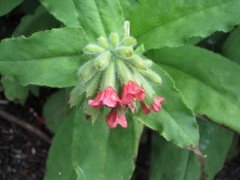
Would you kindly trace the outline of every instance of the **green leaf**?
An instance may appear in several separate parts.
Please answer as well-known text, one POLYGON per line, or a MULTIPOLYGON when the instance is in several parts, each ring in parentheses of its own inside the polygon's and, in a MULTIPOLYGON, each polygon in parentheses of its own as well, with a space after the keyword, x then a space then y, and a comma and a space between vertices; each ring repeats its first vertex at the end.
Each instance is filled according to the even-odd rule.
POLYGON ((103 180, 108 179, 121 180, 130 179, 131 176, 134 169, 134 160, 136 156, 139 142, 143 126, 136 121, 133 121, 129 116, 128 119, 129 127, 125 129, 120 127, 110 130, 103 119, 100 119, 93 125, 83 117, 82 110, 73 111, 70 116, 66 118, 57 132, 52 145, 47 165, 47 173, 45 179, 48 180, 84 179, 94 179, 103 180))
MULTIPOLYGON (((46 174, 44 179, 47 180, 62 180, 73 179, 73 180, 77 179, 73 168, 72 155, 72 146, 74 126, 74 113, 72 113, 72 115, 67 118, 65 118, 63 122, 60 124, 57 132, 54 137, 49 153, 49 155, 47 161, 47 169, 46 174)), ((80 140, 79 143, 81 143, 80 140)))
POLYGON ((130 12, 132 11, 137 3, 137 0, 119 0, 119 2, 121 5, 122 10, 124 15, 124 17, 128 17, 130 12))
POLYGON ((233 32, 232 31, 226 40, 223 45, 223 48, 222 48, 224 56, 225 56, 234 61, 238 63, 240 63, 240 50, 239 52, 240 46, 240 27, 236 28, 233 32))
POLYGON ((43 6, 39 6, 35 11, 35 13, 31 15, 27 15, 22 18, 21 22, 18 26, 13 34, 14 37, 22 35, 29 36, 33 33, 39 31, 45 30, 59 26, 59 22, 50 14, 49 14, 43 6))
POLYGON ((154 67, 155 72, 157 72, 161 75, 163 82, 162 86, 156 86, 154 89, 156 92, 165 98, 165 100, 163 103, 163 108, 160 112, 156 113, 152 112, 148 116, 142 115, 141 117, 137 117, 137 119, 143 122, 147 126, 152 129, 157 130, 165 139, 174 143, 181 147, 186 147, 190 146, 195 147, 198 143, 199 138, 198 127, 194 116, 191 110, 187 107, 183 101, 182 97, 178 90, 175 88, 174 83, 170 77, 159 67, 156 64, 154 67))
POLYGON ((204 120, 199 120, 200 130, 200 149, 202 150, 203 154, 207 155, 202 166, 198 156, 192 152, 182 149, 177 147, 172 144, 165 141, 158 136, 154 135, 153 138, 150 174, 150 180, 186 180, 201 179, 200 177, 205 175, 208 180, 212 180, 217 172, 222 168, 232 141, 233 137, 233 132, 223 127, 218 126, 212 123, 208 122, 204 120))
POLYGON ((200 148, 204 154, 208 155, 207 156, 205 162, 205 167, 204 169, 208 180, 212 180, 216 174, 218 172, 223 168, 225 160, 226 160, 227 156, 232 144, 234 135, 233 131, 209 122, 208 123, 203 121, 200 122, 201 129, 200 132, 201 133, 200 148))
POLYGON ((41 0, 42 4, 59 20, 67 26, 80 26, 84 28, 86 35, 90 38, 88 39, 94 40, 101 35, 107 35, 111 32, 115 32, 122 33, 123 29, 123 19, 122 10, 120 5, 119 0, 73 0, 66 1, 64 0, 54 1, 56 0, 41 0))
POLYGON ((68 116, 70 109, 69 110, 69 105, 67 104, 68 100, 68 95, 66 91, 67 90, 61 90, 57 92, 48 97, 43 109, 43 113, 46 120, 46 124, 49 129, 53 132, 55 133, 63 120, 64 119, 68 116))
POLYGON ((153 134, 152 141, 151 163, 150 164, 150 180, 188 180, 199 179, 200 171, 200 164, 199 166, 197 160, 195 157, 193 152, 183 149, 181 149, 173 144, 166 141, 155 134, 153 134), (191 179, 187 178, 186 174, 189 173, 187 172, 192 173, 187 176, 193 178, 191 179), (191 168, 191 171, 188 170, 188 168, 191 168))
POLYGON ((4 91, 4 95, 10 100, 14 100, 17 99, 22 103, 24 103, 28 95, 29 87, 22 86, 16 78, 10 77, 2 77, 1 79, 1 83, 3 87, 4 91))
POLYGON ((0 16, 2 16, 8 13, 24 1, 22 0, 0 0, 0 16))
POLYGON ((189 46, 178 48, 166 48, 158 50, 155 50, 149 53, 149 57, 159 64, 165 70, 169 73, 176 83, 176 87, 180 89, 184 96, 184 98, 187 103, 195 113, 207 115, 210 119, 217 123, 224 125, 240 132, 240 124, 239 120, 240 110, 240 95, 239 97, 240 81, 239 76, 240 68, 238 65, 219 55, 200 48, 189 46))
POLYGON ((40 1, 45 8, 49 10, 50 13, 54 16, 60 21, 64 23, 64 25, 71 27, 79 27, 80 25, 79 21, 78 20, 78 13, 75 7, 73 0, 57 0, 59 1, 53 0, 40 0, 40 1))
POLYGON ((166 46, 174 47, 187 44, 189 38, 198 37, 206 37, 218 30, 226 32, 232 29, 235 25, 240 23, 240 0, 210 0, 212 1, 204 0, 141 0, 134 9, 129 17, 132 29, 132 34, 137 37, 140 43, 144 43, 146 49, 154 49, 166 46))
POLYGON ((122 34, 123 30, 123 17, 121 7, 119 1, 120 0, 73 0, 76 6, 77 10, 79 14, 79 20, 82 26, 87 32, 87 33, 91 35, 89 36, 95 38, 100 36, 101 35, 107 35, 111 33, 112 32, 116 32, 120 34, 122 34))
POLYGON ((24 85, 31 84, 54 87, 66 87, 75 85, 77 81, 76 73, 82 61, 81 54, 80 55, 81 49, 88 43, 84 36, 82 29, 78 28, 62 28, 60 29, 54 29, 50 31, 41 32, 33 34, 30 38, 21 37, 13 39, 9 39, 3 40, 0 44, 0 73, 9 76, 14 76, 19 78, 20 82, 24 85))

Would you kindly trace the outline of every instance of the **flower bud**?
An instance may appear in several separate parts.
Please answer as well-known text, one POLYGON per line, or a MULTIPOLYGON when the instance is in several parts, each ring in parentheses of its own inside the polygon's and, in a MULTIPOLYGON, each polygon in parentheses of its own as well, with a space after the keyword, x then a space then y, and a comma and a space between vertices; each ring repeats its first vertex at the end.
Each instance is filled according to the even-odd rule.
POLYGON ((142 55, 145 51, 144 45, 142 44, 135 49, 135 54, 142 55))
POLYGON ((133 78, 133 73, 131 71, 130 67, 129 67, 121 60, 116 60, 117 64, 119 77, 123 84, 128 84, 126 83, 130 80, 133 80, 134 76, 133 78))
POLYGON ((150 60, 146 60, 142 58, 143 57, 137 55, 133 55, 132 57, 127 60, 127 62, 128 62, 135 67, 141 69, 147 69, 152 65, 152 61, 150 60))
POLYGON ((151 81, 157 83, 161 84, 162 83, 162 79, 161 78, 158 74, 151 70, 139 70, 140 73, 145 77, 151 81))
POLYGON ((113 62, 111 62, 108 66, 105 73, 104 77, 102 81, 101 89, 105 89, 106 87, 111 86, 113 89, 117 89, 115 88, 116 86, 116 78, 115 67, 115 63, 113 62))
POLYGON ((132 47, 124 46, 122 46, 118 48, 117 47, 115 51, 116 55, 120 57, 121 58, 129 58, 133 56, 134 52, 132 47))
POLYGON ((81 104, 84 99, 84 89, 82 84, 79 84, 71 91, 70 96, 69 102, 70 104, 70 108, 72 108, 74 106, 81 104))
POLYGON ((85 89, 86 87, 86 97, 91 97, 96 94, 97 91, 99 90, 100 80, 102 76, 102 74, 101 73, 97 73, 88 83, 87 82, 85 86, 87 86, 83 88, 85 89))
POLYGON ((89 61, 84 64, 79 68, 77 72, 77 76, 78 76, 80 80, 84 82, 89 80, 96 72, 95 68, 93 64, 93 63, 92 59, 91 61, 89 61))
POLYGON ((133 37, 129 36, 130 37, 127 37, 124 39, 122 44, 125 46, 135 46, 137 44, 137 40, 133 37))
POLYGON ((110 51, 106 51, 102 53, 94 59, 94 64, 97 70, 101 71, 105 70, 108 65, 110 62, 112 56, 110 51))
POLYGON ((84 49, 84 53, 88 55, 93 55, 98 54, 104 51, 104 48, 103 48, 96 44, 90 43, 92 44, 88 44, 84 49))
POLYGON ((153 64, 152 60, 148 59, 144 59, 144 63, 147 68, 150 68, 153 64))
POLYGON ((119 37, 118 33, 111 33, 109 37, 109 39, 111 43, 112 46, 115 47, 119 46, 119 37))
POLYGON ((99 45, 104 48, 109 48, 109 45, 110 47, 108 40, 104 37, 102 36, 97 39, 99 40, 97 40, 99 45))

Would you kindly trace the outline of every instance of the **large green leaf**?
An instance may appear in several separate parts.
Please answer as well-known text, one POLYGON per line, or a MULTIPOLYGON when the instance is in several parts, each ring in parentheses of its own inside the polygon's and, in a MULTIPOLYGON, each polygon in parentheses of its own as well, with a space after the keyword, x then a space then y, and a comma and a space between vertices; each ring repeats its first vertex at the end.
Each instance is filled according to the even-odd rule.
POLYGON ((79 27, 80 25, 80 24, 78 20, 78 13, 75 7, 73 0, 57 0, 59 1, 53 0, 40 0, 40 1, 46 9, 48 9, 50 13, 54 15, 59 21, 63 22, 66 26, 75 27, 79 27))
POLYGON ((81 110, 73 111, 69 117, 65 119, 65 120, 57 132, 52 145, 47 165, 47 173, 45 179, 48 180, 57 180, 76 179, 76 175, 80 179, 103 180, 107 179, 122 180, 130 179, 131 176, 134 169, 134 160, 137 154, 137 150, 142 129, 143 126, 136 121, 133 121, 129 116, 128 119, 129 127, 125 129, 120 127, 110 130, 103 119, 100 119, 93 125, 83 117, 81 110))
POLYGON ((175 82, 177 87, 181 90, 187 103, 195 113, 207 115, 209 118, 218 123, 229 127, 239 132, 240 132, 240 97, 239 93, 240 85, 240 68, 238 65, 219 55, 200 48, 189 46, 178 48, 166 48, 152 51, 149 56, 171 75, 175 82))
POLYGON ((43 109, 43 113, 46 120, 46 124, 49 129, 53 132, 55 133, 63 120, 66 116, 67 117, 70 111, 68 103, 69 94, 65 89, 57 92, 48 97, 43 109))
POLYGON ((223 54, 227 57, 239 63, 240 63, 240 49, 239 51, 240 47, 240 27, 236 28, 233 32, 232 31, 226 40, 223 46, 223 54))
POLYGON ((75 85, 77 81, 76 72, 81 63, 82 59, 80 54, 81 50, 86 44, 87 42, 84 36, 82 29, 78 28, 62 28, 44 32, 34 33, 30 38, 21 37, 14 39, 9 39, 3 40, 0 44, 0 73, 9 76, 15 76, 19 78, 20 82, 24 85, 31 84, 48 86, 53 87, 66 87, 75 85))
POLYGON ((136 0, 119 0, 119 1, 121 5, 122 10, 125 18, 128 17, 132 10, 134 8, 138 1, 136 0))
POLYGON ((200 128, 200 148, 204 154, 208 156, 201 163, 198 156, 193 153, 186 150, 181 149, 177 147, 172 144, 165 141, 158 136, 154 135, 153 138, 151 162, 150 171, 150 180, 186 180, 201 179, 200 177, 206 176, 208 180, 212 180, 217 172, 222 168, 228 152, 230 148, 233 137, 233 132, 224 128, 203 120, 199 120, 200 128))
POLYGON ((8 13, 24 1, 22 0, 0 0, 0 16, 2 16, 8 13))
POLYGON ((49 29, 58 27, 60 23, 50 14, 46 10, 43 6, 39 6, 35 11, 34 14, 24 16, 21 20, 21 22, 16 29, 13 34, 14 37, 22 35, 28 36, 35 32, 49 29))
POLYGON ((187 147, 191 146, 194 147, 198 144, 199 136, 198 127, 194 116, 191 110, 187 107, 183 101, 182 97, 178 90, 176 89, 172 80, 158 65, 154 66, 154 70, 160 74, 163 80, 162 86, 157 86, 154 88, 156 92, 165 98, 165 100, 163 104, 163 108, 160 112, 156 113, 151 113, 147 116, 144 115, 136 118, 144 123, 144 124, 152 129, 157 130, 166 140, 171 141, 181 147, 187 147))
POLYGON ((52 0, 41 0, 42 4, 59 20, 63 22, 67 26, 82 26, 85 31, 86 35, 92 40, 94 40, 101 35, 107 35, 111 32, 117 32, 122 33, 123 29, 123 16, 122 11, 119 0, 71 0, 67 1, 63 0, 56 1, 52 0))
POLYGON ((232 30, 233 26, 240 23, 240 1, 238 0, 199 0, 141 0, 131 13, 130 18, 133 35, 139 38, 140 43, 144 43, 146 48, 147 49, 158 48, 164 46, 168 46, 172 47, 186 44, 189 38, 196 37, 204 37, 208 36, 215 31, 227 31, 232 30))

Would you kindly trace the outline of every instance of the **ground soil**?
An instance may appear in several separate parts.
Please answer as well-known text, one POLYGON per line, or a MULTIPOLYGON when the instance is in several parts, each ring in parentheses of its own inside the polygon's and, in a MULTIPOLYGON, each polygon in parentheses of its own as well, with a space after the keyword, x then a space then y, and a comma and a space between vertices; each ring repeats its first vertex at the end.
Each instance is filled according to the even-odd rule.
MULTIPOLYGON (((39 137, 28 131, 16 124, 12 123, 5 119, 0 117, 0 180, 39 180, 43 179, 45 173, 46 161, 50 145, 39 137)), ((45 126, 42 120, 41 115, 41 102, 35 98, 30 98, 31 103, 27 101, 24 106, 16 102, 10 102, 4 99, 3 95, 1 93, 0 98, 1 102, 0 106, 0 110, 6 112, 35 127, 45 134, 50 137, 52 136, 45 126)))

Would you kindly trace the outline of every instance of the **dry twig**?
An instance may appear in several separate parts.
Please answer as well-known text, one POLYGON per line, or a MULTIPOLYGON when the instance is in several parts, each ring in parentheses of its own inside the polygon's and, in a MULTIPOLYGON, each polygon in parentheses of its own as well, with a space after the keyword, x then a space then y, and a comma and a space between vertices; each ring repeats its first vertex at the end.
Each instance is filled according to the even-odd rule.
POLYGON ((6 120, 7 120, 12 123, 14 123, 18 125, 24 129, 36 135, 42 139, 43 140, 50 144, 51 144, 51 138, 50 138, 45 134, 37 128, 27 123, 23 120, 16 117, 1 110, 0 111, 0 116, 6 120))

